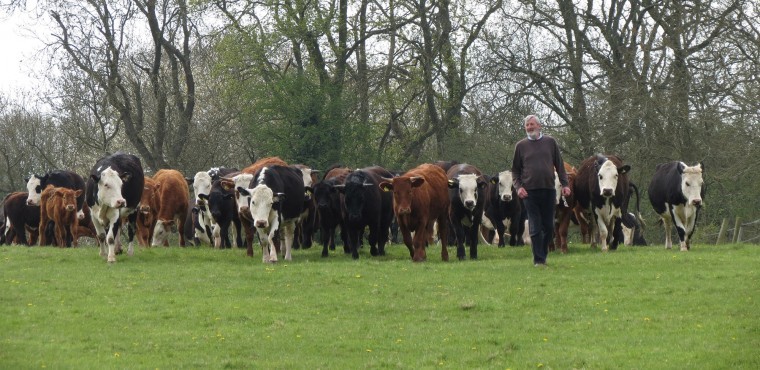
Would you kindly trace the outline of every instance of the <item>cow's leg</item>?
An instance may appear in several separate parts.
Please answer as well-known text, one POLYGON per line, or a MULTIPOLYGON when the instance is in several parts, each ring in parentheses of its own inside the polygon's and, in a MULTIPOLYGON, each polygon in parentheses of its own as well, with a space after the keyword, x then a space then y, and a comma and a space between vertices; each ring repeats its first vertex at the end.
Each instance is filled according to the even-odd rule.
POLYGON ((275 227, 270 227, 269 232, 268 230, 267 238, 269 242, 268 255, 269 253, 268 262, 273 263, 278 261, 278 257, 277 248, 273 246, 274 240, 280 236, 277 233, 278 229, 273 228, 275 227))
POLYGON ((400 230, 402 234, 402 238, 404 243, 407 247, 410 254, 410 257, 413 258, 414 256, 414 249, 413 238, 412 234, 410 230, 408 230, 406 226, 400 226, 400 230))
MULTIPOLYGON (((439 240, 444 241, 449 239, 447 239, 449 232, 448 213, 447 211, 445 214, 441 215, 438 219, 437 223, 439 224, 438 229, 439 240)), ((449 259, 448 251, 447 246, 441 241, 441 255, 442 261, 448 261, 449 259)), ((432 236, 432 224, 430 230, 432 236)))
POLYGON ((379 236, 379 220, 372 225, 368 225, 369 227, 368 242, 370 246, 370 252, 371 256, 378 256, 379 254, 377 247, 379 236))
POLYGON ((295 233, 296 225, 293 223, 288 222, 288 223, 283 224, 280 232, 284 234, 285 250, 285 257, 284 257, 286 261, 292 261, 292 248, 294 241, 297 236, 295 233))
POLYGON ((78 217, 75 216, 73 221, 70 225, 69 230, 73 247, 78 247, 78 237, 79 221, 78 217))
MULTIPOLYGON (((453 233, 455 237, 456 241, 457 251, 457 257, 460 261, 466 259, 465 247, 464 246, 466 240, 465 231, 461 220, 455 220, 457 221, 450 223, 453 224, 453 233)), ((442 245, 446 246, 446 243, 442 242, 442 245)), ((440 232, 439 237, 440 239, 440 232)))
POLYGON ((477 222, 474 222, 471 226, 467 228, 466 232, 469 238, 470 259, 478 259, 478 251, 477 249, 478 245, 478 241, 479 241, 477 236, 479 227, 477 222))
POLYGON ((109 219, 108 227, 108 231, 106 235, 106 242, 108 249, 107 262, 112 263, 116 262, 116 243, 118 239, 119 230, 120 226, 120 218, 117 210, 116 212, 110 212, 115 214, 115 216, 109 219))
MULTIPOLYGON (((433 228, 432 222, 429 223, 432 225, 428 225, 427 228, 417 230, 414 235, 412 240, 413 250, 412 260, 415 262, 421 262, 426 260, 426 246, 428 239, 432 232, 433 228)), ((442 246, 445 248, 447 243, 446 240, 440 240, 442 246)), ((424 224, 422 224, 422 227, 425 227, 424 224)))
POLYGON ((609 230, 607 226, 607 222, 605 218, 602 214, 603 210, 594 209, 597 214, 595 218, 595 223, 598 230, 598 234, 599 242, 601 246, 601 252, 608 252, 607 240, 608 234, 609 234, 609 230))

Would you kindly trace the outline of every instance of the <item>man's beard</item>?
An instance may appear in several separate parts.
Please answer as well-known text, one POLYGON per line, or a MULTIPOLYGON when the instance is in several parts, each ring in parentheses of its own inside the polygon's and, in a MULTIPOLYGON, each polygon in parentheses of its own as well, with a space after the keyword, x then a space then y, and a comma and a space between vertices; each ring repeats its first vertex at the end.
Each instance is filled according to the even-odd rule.
POLYGON ((529 132, 528 131, 527 136, 532 140, 537 140, 540 136, 540 131, 536 130, 537 131, 529 132))

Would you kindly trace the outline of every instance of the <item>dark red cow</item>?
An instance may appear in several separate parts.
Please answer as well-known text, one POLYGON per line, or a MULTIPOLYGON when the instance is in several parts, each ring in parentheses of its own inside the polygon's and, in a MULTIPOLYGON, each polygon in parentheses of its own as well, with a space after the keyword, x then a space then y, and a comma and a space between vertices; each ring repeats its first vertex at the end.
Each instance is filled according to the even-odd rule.
MULTIPOLYGON (((555 214, 555 228, 554 232, 555 236, 554 241, 550 242, 548 250, 553 251, 558 248, 563 253, 568 253, 568 246, 567 237, 572 214, 576 203, 574 193, 567 197, 561 195, 561 187, 558 176, 555 173, 555 189, 558 196, 555 214)), ((576 169, 565 161, 564 166, 568 179, 568 186, 572 189, 574 185, 577 174, 576 169)))
POLYGON ((6 232, 7 238, 6 242, 9 244, 16 242, 25 245, 33 245, 37 243, 40 218, 40 207, 27 205, 28 192, 15 192, 7 195, 3 203, 3 207, 9 228, 6 232), (27 239, 27 231, 30 235, 27 239))
POLYGON ((159 206, 157 191, 157 187, 155 181, 151 178, 144 178, 144 187, 138 209, 137 219, 136 223, 137 227, 137 234, 138 244, 143 247, 149 247, 155 226, 157 218, 156 216, 159 206))
POLYGON ((180 246, 185 246, 185 239, 184 234, 180 230, 184 226, 189 200, 189 188, 182 174, 178 171, 170 169, 161 169, 152 177, 156 184, 156 194, 159 205, 156 216, 156 221, 153 233, 152 245, 157 246, 161 245, 168 246, 168 236, 174 229, 178 230, 180 246))
POLYGON ((393 209, 405 243, 408 248, 413 261, 420 262, 426 259, 426 246, 432 238, 434 229, 437 221, 439 239, 441 243, 441 256, 443 261, 448 261, 448 253, 446 243, 448 235, 448 217, 450 205, 448 193, 448 177, 441 167, 431 164, 423 164, 399 176, 379 183, 382 190, 393 192, 393 209))

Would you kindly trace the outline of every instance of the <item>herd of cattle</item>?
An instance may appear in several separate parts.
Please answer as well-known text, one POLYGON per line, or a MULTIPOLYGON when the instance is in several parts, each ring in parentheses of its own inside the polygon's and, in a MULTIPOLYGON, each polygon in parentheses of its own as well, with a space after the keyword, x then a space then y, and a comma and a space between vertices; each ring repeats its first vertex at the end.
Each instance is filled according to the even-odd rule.
MULTIPOLYGON (((504 246, 508 235, 510 246, 528 243, 525 212, 512 184, 512 173, 508 170, 489 177, 473 165, 439 161, 433 164, 423 164, 403 173, 395 173, 378 166, 355 169, 337 165, 321 172, 302 165, 289 165, 278 157, 264 158, 243 169, 213 168, 186 179, 179 171, 167 169, 157 171, 152 178, 145 176, 140 159, 133 155, 119 153, 98 159, 86 179, 70 171, 57 170, 27 179, 27 192, 13 192, 3 199, 0 244, 76 246, 79 236, 95 237, 100 247, 100 255, 113 263, 121 249, 121 230, 128 230, 128 254, 132 256, 135 233, 141 246, 168 246, 168 235, 177 231, 180 245, 207 243, 219 248, 231 248, 230 232, 234 233, 236 245, 247 247, 247 256, 253 256, 254 237, 258 236, 263 262, 276 262, 279 256, 291 261, 293 248, 310 247, 318 230, 323 245, 322 256, 335 249, 338 229, 345 253, 356 259, 366 231, 371 256, 383 255, 395 229, 399 231, 413 261, 425 261, 427 248, 438 236, 441 246, 441 259, 448 260, 448 245, 455 244, 458 258, 465 259, 468 246, 470 259, 476 259, 479 240, 504 246), (196 199, 191 201, 190 184, 196 199)), ((555 239, 550 248, 567 252, 567 235, 570 221, 580 225, 584 243, 600 244, 602 250, 614 249, 623 239, 623 229, 635 230, 640 219, 638 189, 627 177, 631 167, 614 155, 595 155, 584 160, 578 169, 565 163, 573 195, 567 197, 557 196, 555 239), (636 194, 636 214, 629 212, 629 200, 636 194)), ((648 190, 651 204, 664 222, 667 248, 671 248, 670 226, 675 224, 682 252, 688 250, 704 195, 703 165, 690 166, 678 161, 658 165, 648 190)))

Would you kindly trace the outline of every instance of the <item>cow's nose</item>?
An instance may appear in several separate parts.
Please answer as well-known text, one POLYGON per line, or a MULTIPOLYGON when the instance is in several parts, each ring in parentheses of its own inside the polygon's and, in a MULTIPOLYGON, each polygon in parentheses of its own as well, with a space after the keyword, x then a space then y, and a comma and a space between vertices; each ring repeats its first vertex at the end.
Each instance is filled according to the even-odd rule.
POLYGON ((116 207, 114 208, 121 208, 125 206, 126 204, 126 200, 122 199, 120 199, 116 201, 116 207))
POLYGON ((702 200, 700 199, 696 199, 692 200, 692 202, 693 205, 698 207, 702 205, 702 200))
POLYGON ((33 206, 34 204, 34 202, 30 199, 29 198, 26 202, 26 205, 29 206, 33 206))
POLYGON ((507 202, 511 201, 512 198, 511 195, 502 195, 502 197, 501 197, 503 201, 507 202))
POLYGON ((605 189, 602 191, 602 195, 605 197, 610 197, 614 194, 613 193, 612 189, 605 189))
POLYGON ((67 211, 74 211, 75 209, 76 208, 72 205, 67 205, 66 208, 67 211))
POLYGON ((476 204, 475 201, 471 200, 467 200, 466 202, 465 200, 465 207, 469 209, 473 209, 474 208, 476 204))
POLYGON ((264 228, 268 226, 268 222, 265 220, 256 220, 255 222, 255 226, 258 228, 264 228))
POLYGON ((400 208, 399 210, 399 214, 404 215, 409 214, 411 213, 411 209, 408 207, 406 208, 400 208))

